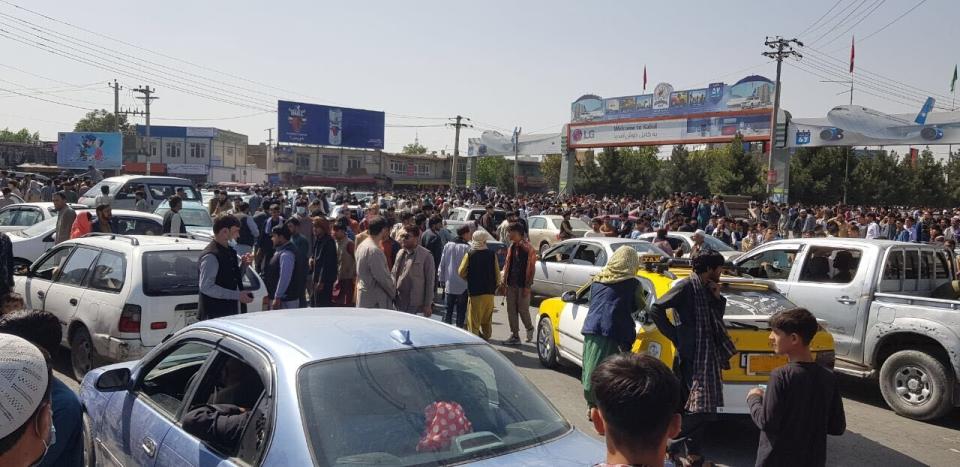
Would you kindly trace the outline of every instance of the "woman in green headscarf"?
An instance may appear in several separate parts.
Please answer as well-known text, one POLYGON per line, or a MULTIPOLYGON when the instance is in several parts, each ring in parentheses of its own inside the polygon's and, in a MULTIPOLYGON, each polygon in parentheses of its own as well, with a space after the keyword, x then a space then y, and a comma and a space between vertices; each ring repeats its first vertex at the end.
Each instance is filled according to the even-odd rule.
POLYGON ((588 419, 591 407, 595 407, 595 401, 590 380, 590 376, 598 364, 610 355, 621 352, 630 352, 636 337, 635 322, 633 316, 634 312, 644 309, 645 299, 643 290, 636 275, 640 266, 639 254, 630 246, 623 246, 615 251, 607 265, 595 276, 590 284, 590 303, 582 330, 584 338, 582 377, 585 398, 588 404, 588 419))

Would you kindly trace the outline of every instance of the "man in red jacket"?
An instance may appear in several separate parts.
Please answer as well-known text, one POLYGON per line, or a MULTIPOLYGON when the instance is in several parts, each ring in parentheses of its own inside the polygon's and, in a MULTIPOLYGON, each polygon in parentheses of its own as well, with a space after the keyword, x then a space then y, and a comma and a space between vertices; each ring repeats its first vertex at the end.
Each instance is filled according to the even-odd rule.
POLYGON ((518 315, 526 329, 526 342, 533 342, 534 329, 529 310, 532 284, 535 271, 537 256, 531 245, 525 240, 523 227, 518 223, 513 223, 507 227, 507 235, 511 243, 508 249, 502 275, 503 281, 506 286, 506 296, 508 319, 511 333, 511 337, 503 343, 507 345, 520 345, 518 315))

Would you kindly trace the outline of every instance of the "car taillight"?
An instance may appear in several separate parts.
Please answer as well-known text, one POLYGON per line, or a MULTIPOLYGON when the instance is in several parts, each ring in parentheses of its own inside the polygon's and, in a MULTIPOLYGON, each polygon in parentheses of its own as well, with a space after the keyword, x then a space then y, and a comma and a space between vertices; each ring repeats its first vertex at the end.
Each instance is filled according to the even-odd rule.
POLYGON ((119 332, 130 333, 140 333, 141 319, 141 307, 137 305, 130 305, 128 304, 123 307, 118 325, 119 332))
POLYGON ((815 359, 817 363, 829 369, 833 370, 835 366, 835 351, 821 351, 816 353, 815 359))

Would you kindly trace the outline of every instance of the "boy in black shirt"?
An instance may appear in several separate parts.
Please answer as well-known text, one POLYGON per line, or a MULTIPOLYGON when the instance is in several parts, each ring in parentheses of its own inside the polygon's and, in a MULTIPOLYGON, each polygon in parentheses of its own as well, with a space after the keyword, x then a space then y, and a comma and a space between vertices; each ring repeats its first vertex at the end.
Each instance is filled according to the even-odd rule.
POLYGON ((767 389, 756 388, 750 391, 747 398, 753 420, 761 431, 757 455, 756 466, 824 466, 826 458, 826 435, 841 435, 845 430, 845 417, 841 398, 833 372, 816 363, 809 346, 819 327, 815 318, 807 309, 796 308, 778 313, 770 319, 771 332, 770 338, 775 354, 788 356, 788 364, 771 372, 767 389))

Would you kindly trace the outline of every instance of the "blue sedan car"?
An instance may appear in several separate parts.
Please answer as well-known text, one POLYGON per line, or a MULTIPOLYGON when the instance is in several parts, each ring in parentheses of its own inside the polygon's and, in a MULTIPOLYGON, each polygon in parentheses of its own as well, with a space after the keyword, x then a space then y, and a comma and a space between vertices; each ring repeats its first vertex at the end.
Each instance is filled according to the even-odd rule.
POLYGON ((199 322, 180 331, 140 360, 98 368, 88 373, 81 384, 86 449, 91 465, 176 466, 253 465, 276 466, 404 466, 472 463, 489 466, 589 466, 605 456, 604 445, 575 430, 556 410, 501 354, 476 336, 434 320, 392 311, 348 308, 325 308, 255 313, 199 322))

